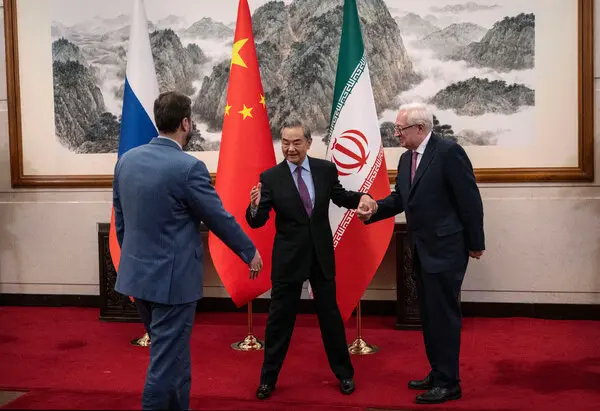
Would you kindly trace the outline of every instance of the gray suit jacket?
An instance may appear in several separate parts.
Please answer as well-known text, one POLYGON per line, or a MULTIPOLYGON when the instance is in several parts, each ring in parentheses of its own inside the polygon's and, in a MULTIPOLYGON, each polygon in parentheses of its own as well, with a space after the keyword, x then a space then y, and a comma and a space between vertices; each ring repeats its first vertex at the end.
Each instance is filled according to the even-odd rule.
POLYGON ((122 294, 158 303, 173 305, 192 302, 202 298, 203 274, 203 247, 199 230, 201 221, 245 262, 250 262, 257 250, 232 215, 225 210, 219 197, 211 184, 210 175, 204 163, 182 151, 175 141, 156 137, 148 144, 131 149, 121 156, 115 167, 113 187, 113 202, 117 236, 122 251, 115 289, 122 294))

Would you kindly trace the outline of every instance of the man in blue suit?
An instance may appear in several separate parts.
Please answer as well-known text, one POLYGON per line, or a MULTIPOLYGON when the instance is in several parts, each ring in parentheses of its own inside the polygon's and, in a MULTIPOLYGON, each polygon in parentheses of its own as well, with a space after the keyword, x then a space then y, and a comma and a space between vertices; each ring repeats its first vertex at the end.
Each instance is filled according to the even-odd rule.
POLYGON ((251 278, 255 278, 262 267, 262 260, 256 248, 233 217, 224 209, 221 201, 211 184, 211 179, 205 164, 182 150, 191 138, 192 127, 191 114, 191 100, 186 96, 171 91, 160 95, 154 103, 154 116, 160 135, 148 144, 129 150, 121 156, 115 168, 113 188, 113 200, 117 236, 121 249, 121 257, 115 290, 123 294, 134 297, 137 303, 150 313, 150 332, 151 338, 150 359, 142 400, 143 409, 188 410, 191 382, 190 356, 190 340, 197 302, 202 296, 203 278, 203 248, 199 229, 202 222, 245 262, 249 265, 251 278))
POLYGON ((428 390, 416 397, 416 402, 421 404, 438 403, 458 399, 462 396, 459 374, 459 359, 461 322, 460 291, 468 263, 469 257, 479 259, 485 250, 483 222, 483 205, 471 163, 463 148, 454 142, 442 139, 433 132, 433 115, 425 105, 417 103, 401 107, 396 120, 395 133, 402 147, 408 149, 400 158, 394 191, 387 197, 377 202, 378 207, 374 214, 358 210, 359 218, 369 223, 392 217, 404 211, 413 249, 413 258, 422 327, 426 352, 431 368, 427 376, 421 380, 413 380, 408 383, 409 388, 417 390, 428 390))

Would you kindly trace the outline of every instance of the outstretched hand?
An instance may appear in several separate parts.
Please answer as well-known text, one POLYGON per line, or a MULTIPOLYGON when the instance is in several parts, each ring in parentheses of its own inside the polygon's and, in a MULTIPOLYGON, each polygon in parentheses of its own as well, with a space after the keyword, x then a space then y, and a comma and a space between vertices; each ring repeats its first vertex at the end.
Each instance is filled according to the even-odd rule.
POLYGON ((261 191, 262 183, 259 182, 256 186, 253 186, 250 192, 250 197, 251 207, 253 208, 257 208, 260 202, 261 196, 261 191))
POLYGON ((253 280, 258 277, 259 272, 262 268, 263 264, 261 257, 258 250, 257 249, 255 255, 249 264, 250 275, 250 279, 253 280))

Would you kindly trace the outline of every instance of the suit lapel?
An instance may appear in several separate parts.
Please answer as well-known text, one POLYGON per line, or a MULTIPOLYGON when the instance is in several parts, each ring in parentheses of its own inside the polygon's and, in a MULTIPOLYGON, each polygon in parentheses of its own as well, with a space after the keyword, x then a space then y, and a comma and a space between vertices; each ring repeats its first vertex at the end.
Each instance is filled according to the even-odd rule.
POLYGON ((426 146, 425 151, 417 168, 414 179, 411 186, 410 191, 411 195, 415 190, 415 188, 418 184, 421 178, 424 174, 435 156, 436 152, 436 148, 437 138, 434 134, 432 134, 426 146))
POLYGON ((298 215, 303 215, 308 217, 298 190, 295 183, 288 164, 286 160, 284 159, 280 166, 282 177, 282 181, 284 185, 285 189, 290 190, 294 199, 294 205, 290 205, 298 209, 298 215))
POLYGON ((397 175, 397 180, 404 193, 404 194, 409 193, 410 189, 410 151, 407 151, 406 154, 403 154, 400 159, 398 177, 397 175))
POLYGON ((313 211, 317 206, 322 196, 322 192, 321 190, 324 186, 322 179, 323 178, 322 174, 318 168, 318 165, 311 157, 307 156, 309 163, 311 171, 311 176, 313 181, 314 195, 315 195, 314 202, 313 211))

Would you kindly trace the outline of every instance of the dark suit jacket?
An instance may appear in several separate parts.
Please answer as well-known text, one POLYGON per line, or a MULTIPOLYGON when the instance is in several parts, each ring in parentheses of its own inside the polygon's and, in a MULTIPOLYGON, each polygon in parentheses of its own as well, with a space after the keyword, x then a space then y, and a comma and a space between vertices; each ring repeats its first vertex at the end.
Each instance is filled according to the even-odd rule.
POLYGON ((225 210, 211 182, 210 175, 204 163, 182 151, 175 141, 155 137, 150 143, 130 150, 121 156, 116 166, 113 187, 113 202, 117 236, 121 249, 121 256, 115 289, 122 294, 153 302, 172 305, 189 303, 201 299, 203 283, 203 246, 199 230, 201 221, 248 264, 255 254, 255 247, 231 214, 225 210))
POLYGON ((272 208, 275 212, 275 220, 276 232, 272 254, 272 283, 302 281, 309 277, 313 249, 326 278, 333 278, 335 274, 335 262, 332 233, 329 218, 330 200, 338 206, 353 209, 357 208, 363 193, 348 191, 343 188, 339 181, 336 166, 329 161, 308 157, 315 190, 315 200, 311 218, 306 213, 289 167, 285 160, 260 175, 262 186, 260 203, 255 217, 253 217, 249 206, 246 213, 246 219, 251 228, 262 227, 267 221, 272 208))
POLYGON ((431 273, 440 272, 465 266, 469 250, 476 251, 484 250, 483 209, 482 202, 470 160, 461 146, 432 134, 424 152, 412 185, 410 183, 411 151, 406 151, 400 158, 394 191, 387 198, 378 201, 378 210, 367 223, 373 222, 392 217, 404 211, 408 229, 424 270, 431 273))

